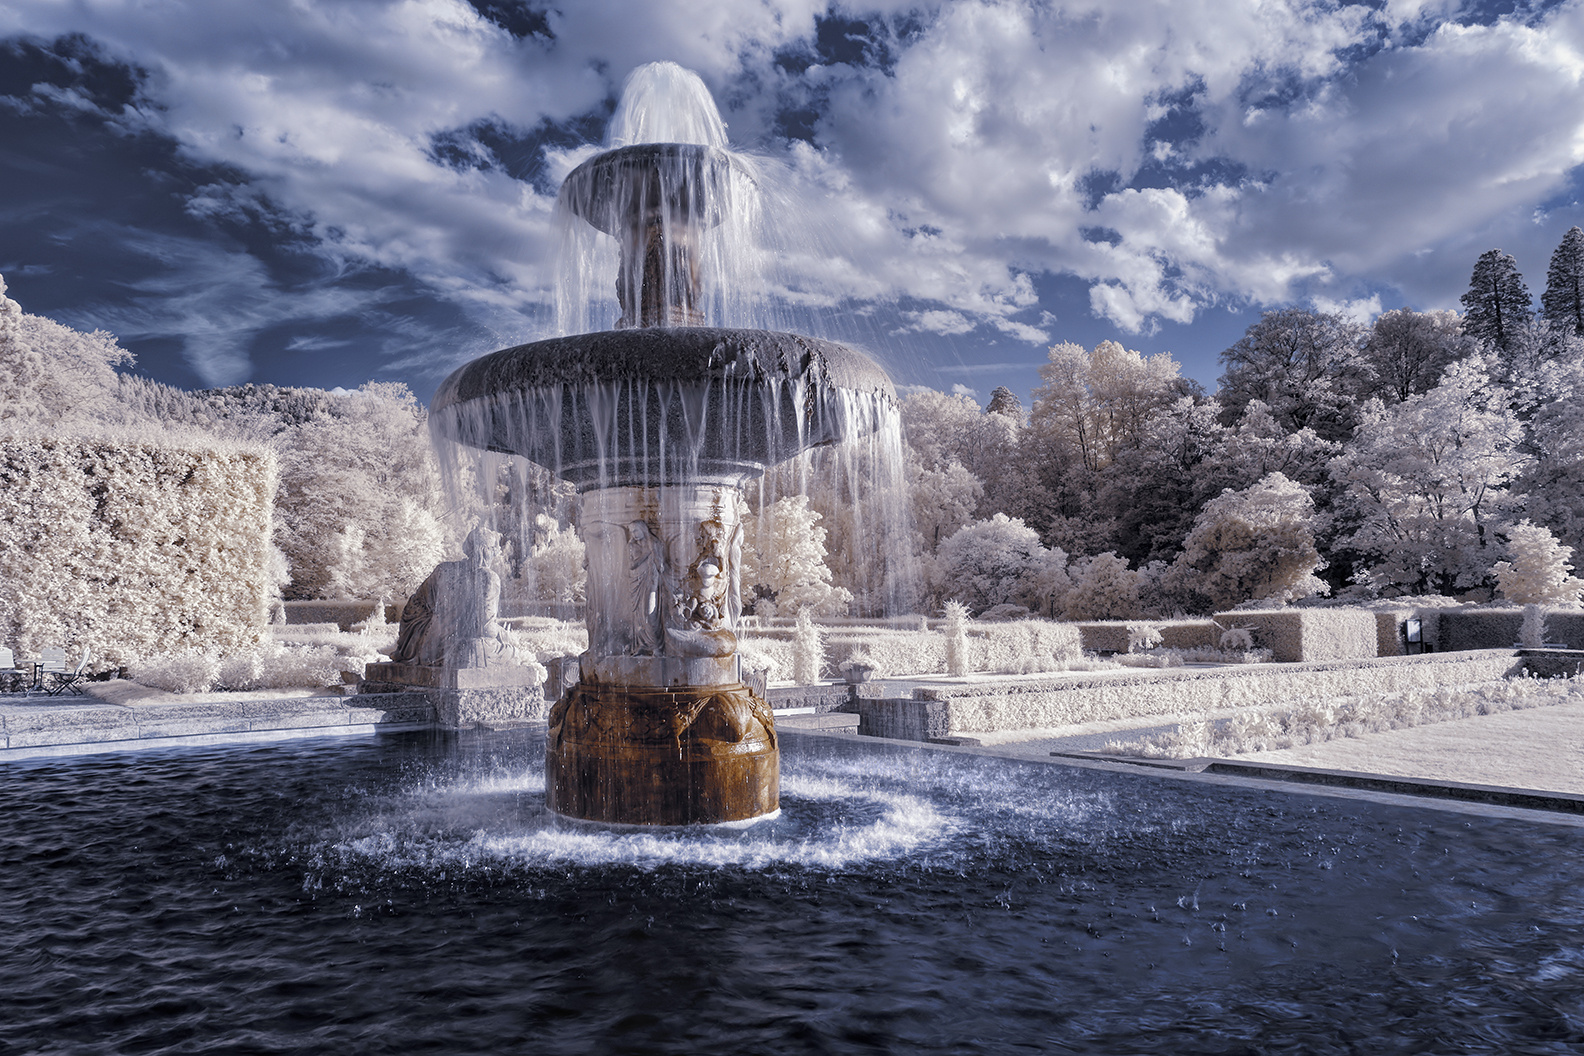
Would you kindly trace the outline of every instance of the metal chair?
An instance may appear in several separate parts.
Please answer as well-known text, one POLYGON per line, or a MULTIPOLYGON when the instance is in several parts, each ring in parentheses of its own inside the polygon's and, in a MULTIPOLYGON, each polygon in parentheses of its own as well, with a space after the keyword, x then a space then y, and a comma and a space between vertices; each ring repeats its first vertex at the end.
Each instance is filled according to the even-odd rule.
POLYGON ((69 690, 74 694, 81 695, 83 691, 78 687, 85 677, 85 671, 90 659, 90 649, 85 646, 75 667, 69 669, 66 665, 66 654, 64 648, 55 647, 47 648, 42 651, 43 665, 41 671, 48 681, 44 687, 47 695, 58 695, 69 690))
POLYGON ((0 688, 12 687, 5 691, 16 692, 24 689, 31 683, 31 671, 16 668, 14 651, 9 647, 0 647, 0 688))

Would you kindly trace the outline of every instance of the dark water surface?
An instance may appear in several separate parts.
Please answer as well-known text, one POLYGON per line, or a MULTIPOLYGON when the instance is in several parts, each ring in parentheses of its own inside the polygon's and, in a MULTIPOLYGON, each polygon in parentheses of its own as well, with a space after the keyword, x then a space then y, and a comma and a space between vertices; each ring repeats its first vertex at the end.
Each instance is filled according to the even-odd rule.
POLYGON ((609 833, 556 820, 543 810, 542 733, 460 739, 416 734, 250 746, 175 749, 0 764, 0 1052, 885 1053, 1576 1053, 1584 1049, 1584 829, 1285 793, 1258 792, 879 744, 786 737, 782 817, 723 833, 609 833))

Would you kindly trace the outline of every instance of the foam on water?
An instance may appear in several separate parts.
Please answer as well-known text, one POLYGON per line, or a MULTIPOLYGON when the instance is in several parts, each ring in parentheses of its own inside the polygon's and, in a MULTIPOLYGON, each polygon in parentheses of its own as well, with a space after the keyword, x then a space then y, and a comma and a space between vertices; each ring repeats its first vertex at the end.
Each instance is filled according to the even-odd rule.
POLYGON ((757 870, 786 866, 841 869, 918 854, 949 840, 962 829, 960 821, 926 797, 877 787, 849 775, 787 775, 783 780, 780 813, 748 824, 655 829, 598 826, 562 818, 545 808, 543 770, 534 768, 514 775, 498 774, 424 786, 326 835, 318 853, 324 864, 360 865, 384 871, 462 872, 554 866, 592 868, 622 865, 649 870, 663 865, 726 866, 757 870))

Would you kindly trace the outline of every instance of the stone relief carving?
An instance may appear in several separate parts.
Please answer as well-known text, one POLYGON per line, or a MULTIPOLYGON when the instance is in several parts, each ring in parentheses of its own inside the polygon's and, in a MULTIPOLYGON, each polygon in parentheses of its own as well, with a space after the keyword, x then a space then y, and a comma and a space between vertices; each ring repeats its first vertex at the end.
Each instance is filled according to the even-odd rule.
POLYGON ((732 657, 736 650, 735 629, 741 614, 740 590, 742 534, 735 491, 714 486, 687 497, 662 502, 652 489, 609 489, 600 495, 601 508, 585 508, 590 590, 610 603, 590 607, 590 650, 596 656, 683 659, 732 657))

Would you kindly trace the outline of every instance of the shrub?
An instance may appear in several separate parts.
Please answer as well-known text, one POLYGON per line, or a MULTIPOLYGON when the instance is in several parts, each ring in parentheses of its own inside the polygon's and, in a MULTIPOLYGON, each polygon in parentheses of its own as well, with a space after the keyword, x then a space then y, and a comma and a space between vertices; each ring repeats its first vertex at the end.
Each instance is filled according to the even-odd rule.
POLYGON ((195 649, 218 653, 258 643, 279 588, 270 532, 276 477, 275 457, 261 447, 223 441, 202 449, 157 439, 87 439, 18 434, 0 437, 0 638, 29 654, 51 645, 90 646, 97 668, 120 666, 142 656, 195 649))
POLYGON ((1509 560, 1497 561, 1491 570, 1498 581, 1500 596, 1519 604, 1577 605, 1584 590, 1584 581, 1571 576, 1573 549, 1560 543, 1546 527, 1533 525, 1525 519, 1507 530, 1509 560))
POLYGON ((965 676, 970 669, 967 642, 967 607, 959 601, 948 601, 945 607, 945 661, 947 673, 956 677, 965 676))
POLYGON ((1327 588, 1313 573, 1326 566, 1317 549, 1312 528, 1313 502, 1307 490, 1278 472, 1268 474, 1251 487, 1238 491, 1227 489, 1204 505, 1167 577, 1168 588, 1184 589, 1206 600, 1212 610, 1224 610, 1245 601, 1271 599, 1290 601, 1325 592, 1327 588))
POLYGON ((808 685, 820 681, 824 666, 824 632, 813 620, 809 609, 803 608, 798 614, 793 644, 793 681, 801 685, 808 685))

